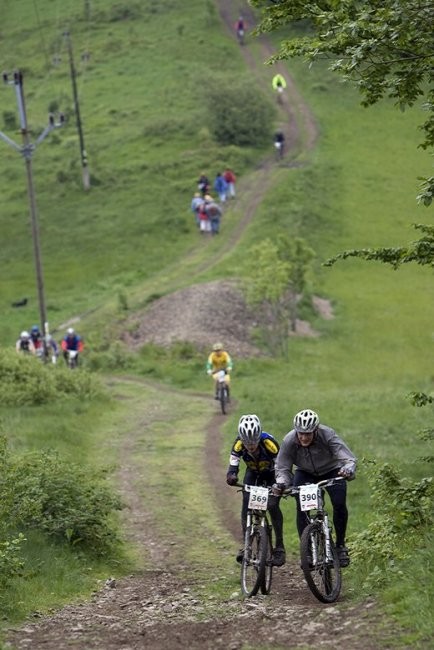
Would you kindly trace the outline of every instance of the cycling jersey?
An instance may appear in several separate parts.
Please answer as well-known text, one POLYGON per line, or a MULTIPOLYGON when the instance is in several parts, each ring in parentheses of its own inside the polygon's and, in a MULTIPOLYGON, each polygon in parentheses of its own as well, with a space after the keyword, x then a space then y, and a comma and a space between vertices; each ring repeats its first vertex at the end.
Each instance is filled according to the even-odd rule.
POLYGON ((209 356, 207 362, 207 370, 214 372, 225 369, 232 370, 232 361, 230 356, 227 352, 223 351, 213 351, 209 356))
POLYGON ((258 473, 266 472, 270 472, 274 470, 275 459, 279 451, 279 444, 274 437, 266 432, 262 432, 257 451, 253 453, 249 453, 238 435, 232 447, 230 454, 229 466, 227 472, 228 473, 238 474, 241 458, 245 463, 247 468, 258 473))
POLYGON ((83 342, 80 336, 76 335, 71 336, 65 336, 61 343, 62 350, 66 351, 67 350, 71 350, 75 351, 82 352, 83 348, 83 342))

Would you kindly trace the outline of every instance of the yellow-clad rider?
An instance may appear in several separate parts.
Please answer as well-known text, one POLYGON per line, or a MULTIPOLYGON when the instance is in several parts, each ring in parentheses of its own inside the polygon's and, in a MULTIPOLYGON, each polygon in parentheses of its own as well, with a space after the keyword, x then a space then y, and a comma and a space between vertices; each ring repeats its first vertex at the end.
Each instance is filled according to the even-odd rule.
POLYGON ((228 395, 229 393, 230 373, 233 367, 232 360, 229 354, 224 349, 222 342, 218 342, 213 345, 213 349, 208 358, 206 366, 207 373, 213 376, 215 383, 215 399, 218 399, 218 372, 224 370, 225 372, 225 381, 228 388, 228 395))

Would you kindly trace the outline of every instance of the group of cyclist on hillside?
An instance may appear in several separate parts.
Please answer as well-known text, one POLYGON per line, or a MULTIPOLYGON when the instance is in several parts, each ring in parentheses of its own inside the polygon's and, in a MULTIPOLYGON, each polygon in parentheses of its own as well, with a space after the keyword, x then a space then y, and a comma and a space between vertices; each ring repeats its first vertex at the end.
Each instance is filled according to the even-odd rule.
MULTIPOLYGON (((16 352, 23 353, 37 356, 41 358, 47 357, 51 357, 52 363, 57 363, 57 359, 60 353, 59 346, 53 337, 49 333, 44 337, 37 324, 33 325, 30 331, 22 331, 16 343, 16 352)), ((73 328, 68 328, 64 337, 61 342, 60 346, 66 363, 68 362, 68 351, 74 351, 78 354, 82 352, 84 348, 84 344, 81 336, 77 334, 73 328)))
MULTIPOLYGON (((293 428, 284 436, 281 446, 274 436, 262 430, 260 419, 256 414, 242 415, 239 420, 237 435, 232 446, 226 476, 227 485, 237 486, 241 460, 245 463, 244 484, 271 487, 272 493, 269 498, 268 507, 275 535, 275 544, 272 561, 274 566, 282 566, 287 561, 283 538, 283 517, 280 507, 280 496, 289 488, 314 483, 339 476, 351 481, 355 476, 357 459, 350 449, 331 427, 321 423, 316 412, 310 409, 303 409, 293 417, 293 428)), ((346 502, 347 490, 346 481, 341 481, 326 488, 332 504, 337 553, 341 567, 349 566, 350 560, 346 540, 348 513, 346 502)), ((225 370, 228 384, 233 366, 232 359, 220 342, 214 345, 206 364, 207 373, 215 377, 218 370, 225 370)), ((302 511, 298 496, 296 496, 297 503, 296 522, 299 538, 308 522, 306 512, 302 511)), ((241 513, 241 521, 244 540, 249 498, 249 492, 243 492, 243 501, 241 513)), ((237 562, 243 562, 244 547, 236 555, 237 562)))

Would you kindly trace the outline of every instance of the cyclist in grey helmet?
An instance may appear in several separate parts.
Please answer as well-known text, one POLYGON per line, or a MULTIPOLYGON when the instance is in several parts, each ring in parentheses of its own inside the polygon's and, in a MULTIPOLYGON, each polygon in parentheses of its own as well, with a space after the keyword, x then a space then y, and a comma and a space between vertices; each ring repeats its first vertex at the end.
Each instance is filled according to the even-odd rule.
MULTIPOLYGON (((243 481, 247 485, 271 486, 275 483, 274 463, 279 450, 279 442, 270 434, 262 431, 261 422, 256 414, 242 415, 238 425, 238 434, 233 444, 230 454, 229 466, 227 470, 226 482, 230 485, 236 485, 238 481, 239 466, 242 459, 246 465, 246 470, 243 481)), ((273 566, 281 566, 286 562, 286 557, 283 539, 283 517, 279 505, 280 497, 269 495, 268 508, 275 535, 275 548, 273 554, 273 566)), ((243 491, 243 501, 241 515, 241 520, 244 540, 249 497, 249 493, 243 491)), ((242 563, 244 548, 241 548, 236 557, 238 562, 242 563)))
MULTIPOLYGON (((350 480, 355 478, 355 474, 357 459, 352 452, 332 428, 320 423, 317 413, 309 409, 304 409, 295 415, 293 423, 294 427, 283 439, 276 461, 276 483, 273 487, 273 494, 281 494, 284 489, 290 486, 296 487, 305 484, 316 483, 324 479, 342 476, 350 480), (296 466, 295 473, 292 469, 296 466)), ((345 480, 326 488, 333 506, 333 521, 335 530, 338 555, 342 567, 348 566, 350 560, 345 541, 348 518, 348 513, 346 502, 347 484, 345 480)), ((297 497, 297 516, 296 520, 298 532, 300 537, 307 523, 306 514, 301 511, 299 501, 297 497)))

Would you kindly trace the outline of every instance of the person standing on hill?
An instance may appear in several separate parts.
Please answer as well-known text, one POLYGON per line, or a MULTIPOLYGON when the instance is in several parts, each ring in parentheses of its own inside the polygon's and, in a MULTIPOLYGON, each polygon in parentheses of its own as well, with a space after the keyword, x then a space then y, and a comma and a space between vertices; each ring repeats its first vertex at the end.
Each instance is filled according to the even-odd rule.
POLYGON ((205 196, 209 191, 210 187, 210 183, 208 178, 203 171, 198 180, 198 189, 202 197, 206 197, 205 196))
MULTIPOLYGON (((241 416, 238 426, 238 434, 232 446, 226 478, 227 485, 236 485, 238 481, 239 466, 242 459, 246 465, 246 471, 242 482, 247 485, 272 486, 275 480, 274 464, 279 450, 279 445, 276 439, 270 434, 263 431, 260 420, 255 414, 241 416)), ((286 560, 286 555, 283 540, 283 518, 279 503, 281 499, 277 496, 269 495, 268 507, 275 535, 275 547, 273 552, 272 561, 274 566, 282 566, 286 560)), ((247 513, 249 498, 249 493, 244 490, 241 518, 243 534, 245 538, 247 513)), ((237 562, 242 563, 245 548, 241 548, 236 557, 237 562)))
POLYGON ((221 204, 226 201, 228 189, 228 185, 223 175, 219 172, 218 172, 215 179, 214 184, 214 190, 218 193, 221 204))
POLYGON ((201 196, 199 192, 196 192, 191 202, 191 209, 195 217, 196 224, 199 228, 200 226, 200 217, 199 215, 201 206, 204 204, 204 200, 201 196))
MULTIPOLYGON (((355 478, 355 474, 357 459, 352 452, 331 427, 320 424, 318 415, 310 409, 306 409, 296 414, 293 421, 293 429, 285 435, 276 459, 276 482, 273 486, 273 494, 282 494, 283 490, 291 486, 297 487, 301 485, 316 483, 323 480, 341 476, 350 480, 355 478)), ((350 560, 345 540, 348 518, 348 512, 346 504, 347 481, 341 481, 326 488, 333 506, 333 520, 336 536, 336 547, 341 567, 349 566, 350 560)), ((299 501, 297 497, 297 512, 296 521, 299 538, 308 523, 306 513, 301 510, 299 501)))
POLYGON ((230 198, 234 199, 236 194, 235 191, 235 187, 236 177, 234 173, 231 169, 227 168, 226 168, 223 174, 223 176, 226 181, 228 185, 228 194, 230 198))
POLYGON ((218 234, 220 230, 220 224, 221 218, 223 213, 221 208, 213 199, 210 195, 205 195, 205 211, 210 221, 211 227, 211 231, 212 235, 218 234))

